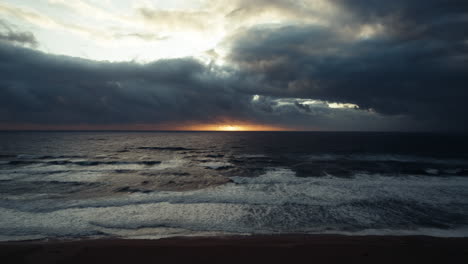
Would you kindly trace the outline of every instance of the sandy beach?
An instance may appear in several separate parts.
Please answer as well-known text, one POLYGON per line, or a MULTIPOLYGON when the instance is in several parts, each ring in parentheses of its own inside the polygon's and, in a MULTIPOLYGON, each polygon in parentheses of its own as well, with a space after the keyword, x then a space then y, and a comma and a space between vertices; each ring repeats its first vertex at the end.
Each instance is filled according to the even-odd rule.
POLYGON ((270 235, 265 236, 212 237, 174 238, 155 240, 122 240, 118 239, 66 241, 38 241, 8 242, 0 243, 0 257, 3 263, 159 263, 468 263, 468 238, 440 238, 420 236, 349 236, 327 235, 270 235))

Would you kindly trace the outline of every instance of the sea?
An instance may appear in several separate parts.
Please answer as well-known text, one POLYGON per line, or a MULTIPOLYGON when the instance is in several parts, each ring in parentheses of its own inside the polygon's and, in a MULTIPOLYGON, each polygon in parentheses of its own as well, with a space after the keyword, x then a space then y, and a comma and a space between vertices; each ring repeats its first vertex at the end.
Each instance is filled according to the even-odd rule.
POLYGON ((346 132, 96 132, 0 132, 0 241, 47 239, 123 238, 128 239, 155 239, 178 236, 205 236, 295 234, 394 235, 424 235, 442 237, 468 237, 468 134, 420 133, 346 132))

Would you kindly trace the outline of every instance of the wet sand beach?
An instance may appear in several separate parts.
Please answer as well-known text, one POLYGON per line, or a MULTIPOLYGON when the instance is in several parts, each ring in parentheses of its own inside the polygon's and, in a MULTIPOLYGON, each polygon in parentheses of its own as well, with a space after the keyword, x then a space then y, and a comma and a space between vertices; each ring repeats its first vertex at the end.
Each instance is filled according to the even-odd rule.
POLYGON ((194 237, 172 238, 156 240, 134 240, 112 239, 63 241, 58 240, 42 241, 5 242, 0 243, 0 257, 3 263, 119 263, 294 263, 468 263, 468 238, 441 238, 422 236, 351 236, 329 235, 270 235, 264 236, 204 237, 194 237))

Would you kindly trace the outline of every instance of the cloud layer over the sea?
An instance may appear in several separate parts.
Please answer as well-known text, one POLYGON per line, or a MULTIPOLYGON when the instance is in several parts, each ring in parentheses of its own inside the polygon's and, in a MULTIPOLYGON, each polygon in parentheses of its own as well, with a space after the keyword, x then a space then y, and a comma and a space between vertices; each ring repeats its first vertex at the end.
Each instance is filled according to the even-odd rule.
MULTIPOLYGON (((248 1, 234 1, 226 16, 230 23, 242 23, 237 21, 252 21, 226 35, 218 46, 226 53, 220 55, 213 49, 212 62, 197 58, 162 59, 147 63, 135 62, 110 62, 55 55, 34 49, 40 44, 34 34, 2 20, 0 24, 0 126, 4 128, 27 124, 42 125, 70 125, 77 124, 100 125, 164 124, 185 123, 213 123, 234 120, 300 129, 345 130, 466 130, 468 126, 466 103, 468 96, 468 3, 453 0, 407 1, 316 1, 323 6, 323 13, 311 7, 312 1, 278 1, 260 1, 253 5, 248 1), (283 19, 280 23, 255 23, 254 14, 274 14, 283 19), (217 59, 222 56, 223 64, 217 63, 217 59)), ((190 26, 204 31, 208 25, 204 23, 204 13, 193 13, 184 14, 194 20, 190 26)), ((139 11, 149 23, 160 23, 161 14, 147 7, 139 11)), ((171 13, 165 12, 163 18, 167 17, 173 28, 184 27, 171 13)), ((154 36, 165 39, 157 34, 138 33, 138 36, 154 36)))

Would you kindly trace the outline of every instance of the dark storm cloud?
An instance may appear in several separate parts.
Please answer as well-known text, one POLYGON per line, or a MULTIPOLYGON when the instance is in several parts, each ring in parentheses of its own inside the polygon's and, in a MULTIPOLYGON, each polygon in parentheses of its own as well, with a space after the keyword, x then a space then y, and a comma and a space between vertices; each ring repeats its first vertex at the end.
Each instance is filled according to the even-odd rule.
MULTIPOLYGON (((169 122, 211 123, 226 119, 307 129, 352 130, 468 130, 468 112, 465 106, 468 98, 468 40, 464 29, 468 28, 468 7, 464 1, 348 1, 332 0, 341 15, 329 23, 321 26, 304 24, 283 26, 261 25, 251 28, 242 29, 226 40, 230 48, 226 66, 207 65, 191 58, 159 60, 149 64, 101 62, 47 54, 15 45, 11 45, 12 41, 0 41, 0 124, 49 124, 54 125, 95 124, 163 124, 169 122), (333 102, 359 105, 359 109, 350 108, 334 109, 328 104, 333 102)), ((272 1, 276 8, 289 1, 272 1)), ((248 8, 231 15, 248 14, 248 8)), ((177 23, 181 19, 172 17, 177 23)))
POLYGON ((403 0, 384 1, 378 0, 330 0, 335 4, 354 15, 355 20, 362 22, 386 21, 396 23, 398 19, 405 23, 411 22, 420 25, 424 23, 430 24, 441 20, 452 19, 466 18, 466 14, 468 7, 468 3, 463 0, 415 0, 411 1, 403 0))
POLYGON ((309 106, 305 104, 299 103, 301 102, 296 101, 294 104, 297 108, 306 112, 310 112, 309 113, 311 112, 310 106, 309 106))
POLYGON ((413 124, 411 119, 400 116, 382 116, 371 111, 351 109, 353 108, 336 109, 330 108, 326 102, 317 102, 310 104, 311 100, 305 99, 281 98, 265 96, 261 96, 252 102, 253 112, 263 119, 260 120, 267 122, 275 122, 287 127, 293 127, 301 129, 326 130, 344 130, 349 131, 358 130, 377 130, 381 131, 421 129, 421 127, 413 124))
POLYGON ((0 122, 6 123, 73 124, 81 123, 102 124, 149 123, 156 124, 167 121, 206 120, 214 120, 219 116, 230 116, 243 117, 245 97, 251 97, 236 93, 225 83, 229 81, 226 77, 221 78, 216 71, 192 59, 161 60, 150 64, 98 62, 62 56, 49 55, 28 49, 0 44, 0 122))
POLYGON ((463 0, 437 0, 415 1, 396 0, 394 1, 360 0, 355 1, 341 0, 332 0, 348 14, 350 18, 346 23, 379 23, 385 25, 388 34, 392 34, 393 37, 417 39, 427 39, 430 35, 431 39, 452 40, 457 41, 466 39, 466 27, 468 20, 468 2, 463 0))
POLYGON ((465 31, 468 26, 468 4, 456 1, 337 1, 345 11, 352 12, 348 17, 347 25, 357 29, 363 25, 371 26, 379 24, 383 27, 383 33, 374 35, 368 38, 361 38, 343 30, 337 26, 290 26, 275 28, 259 27, 241 32, 235 36, 230 59, 248 76, 255 75, 261 84, 254 88, 254 93, 280 97, 303 98, 311 98, 327 101, 358 104, 362 109, 371 109, 386 115, 406 115, 431 124, 432 129, 466 129, 468 122, 466 103, 468 95, 468 38, 465 31))
POLYGON ((7 42, 15 44, 26 45, 28 45, 32 47, 37 47, 38 43, 34 35, 30 32, 22 32, 14 30, 9 24, 4 21, 0 20, 0 42, 7 42))
POLYGON ((354 130, 396 129, 401 120, 389 119, 364 111, 345 109, 332 109, 323 104, 318 104, 312 109, 301 101, 294 104, 295 100, 283 99, 274 97, 254 96, 246 91, 259 84, 228 68, 216 68, 191 59, 181 59, 161 60, 148 64, 99 62, 64 56, 51 55, 12 45, 0 44, 0 125, 5 128, 23 124, 50 125, 75 125, 79 124, 98 125, 117 125, 148 124, 156 126, 167 123, 174 124, 187 122, 204 124, 234 120, 278 126, 303 129, 354 130))

